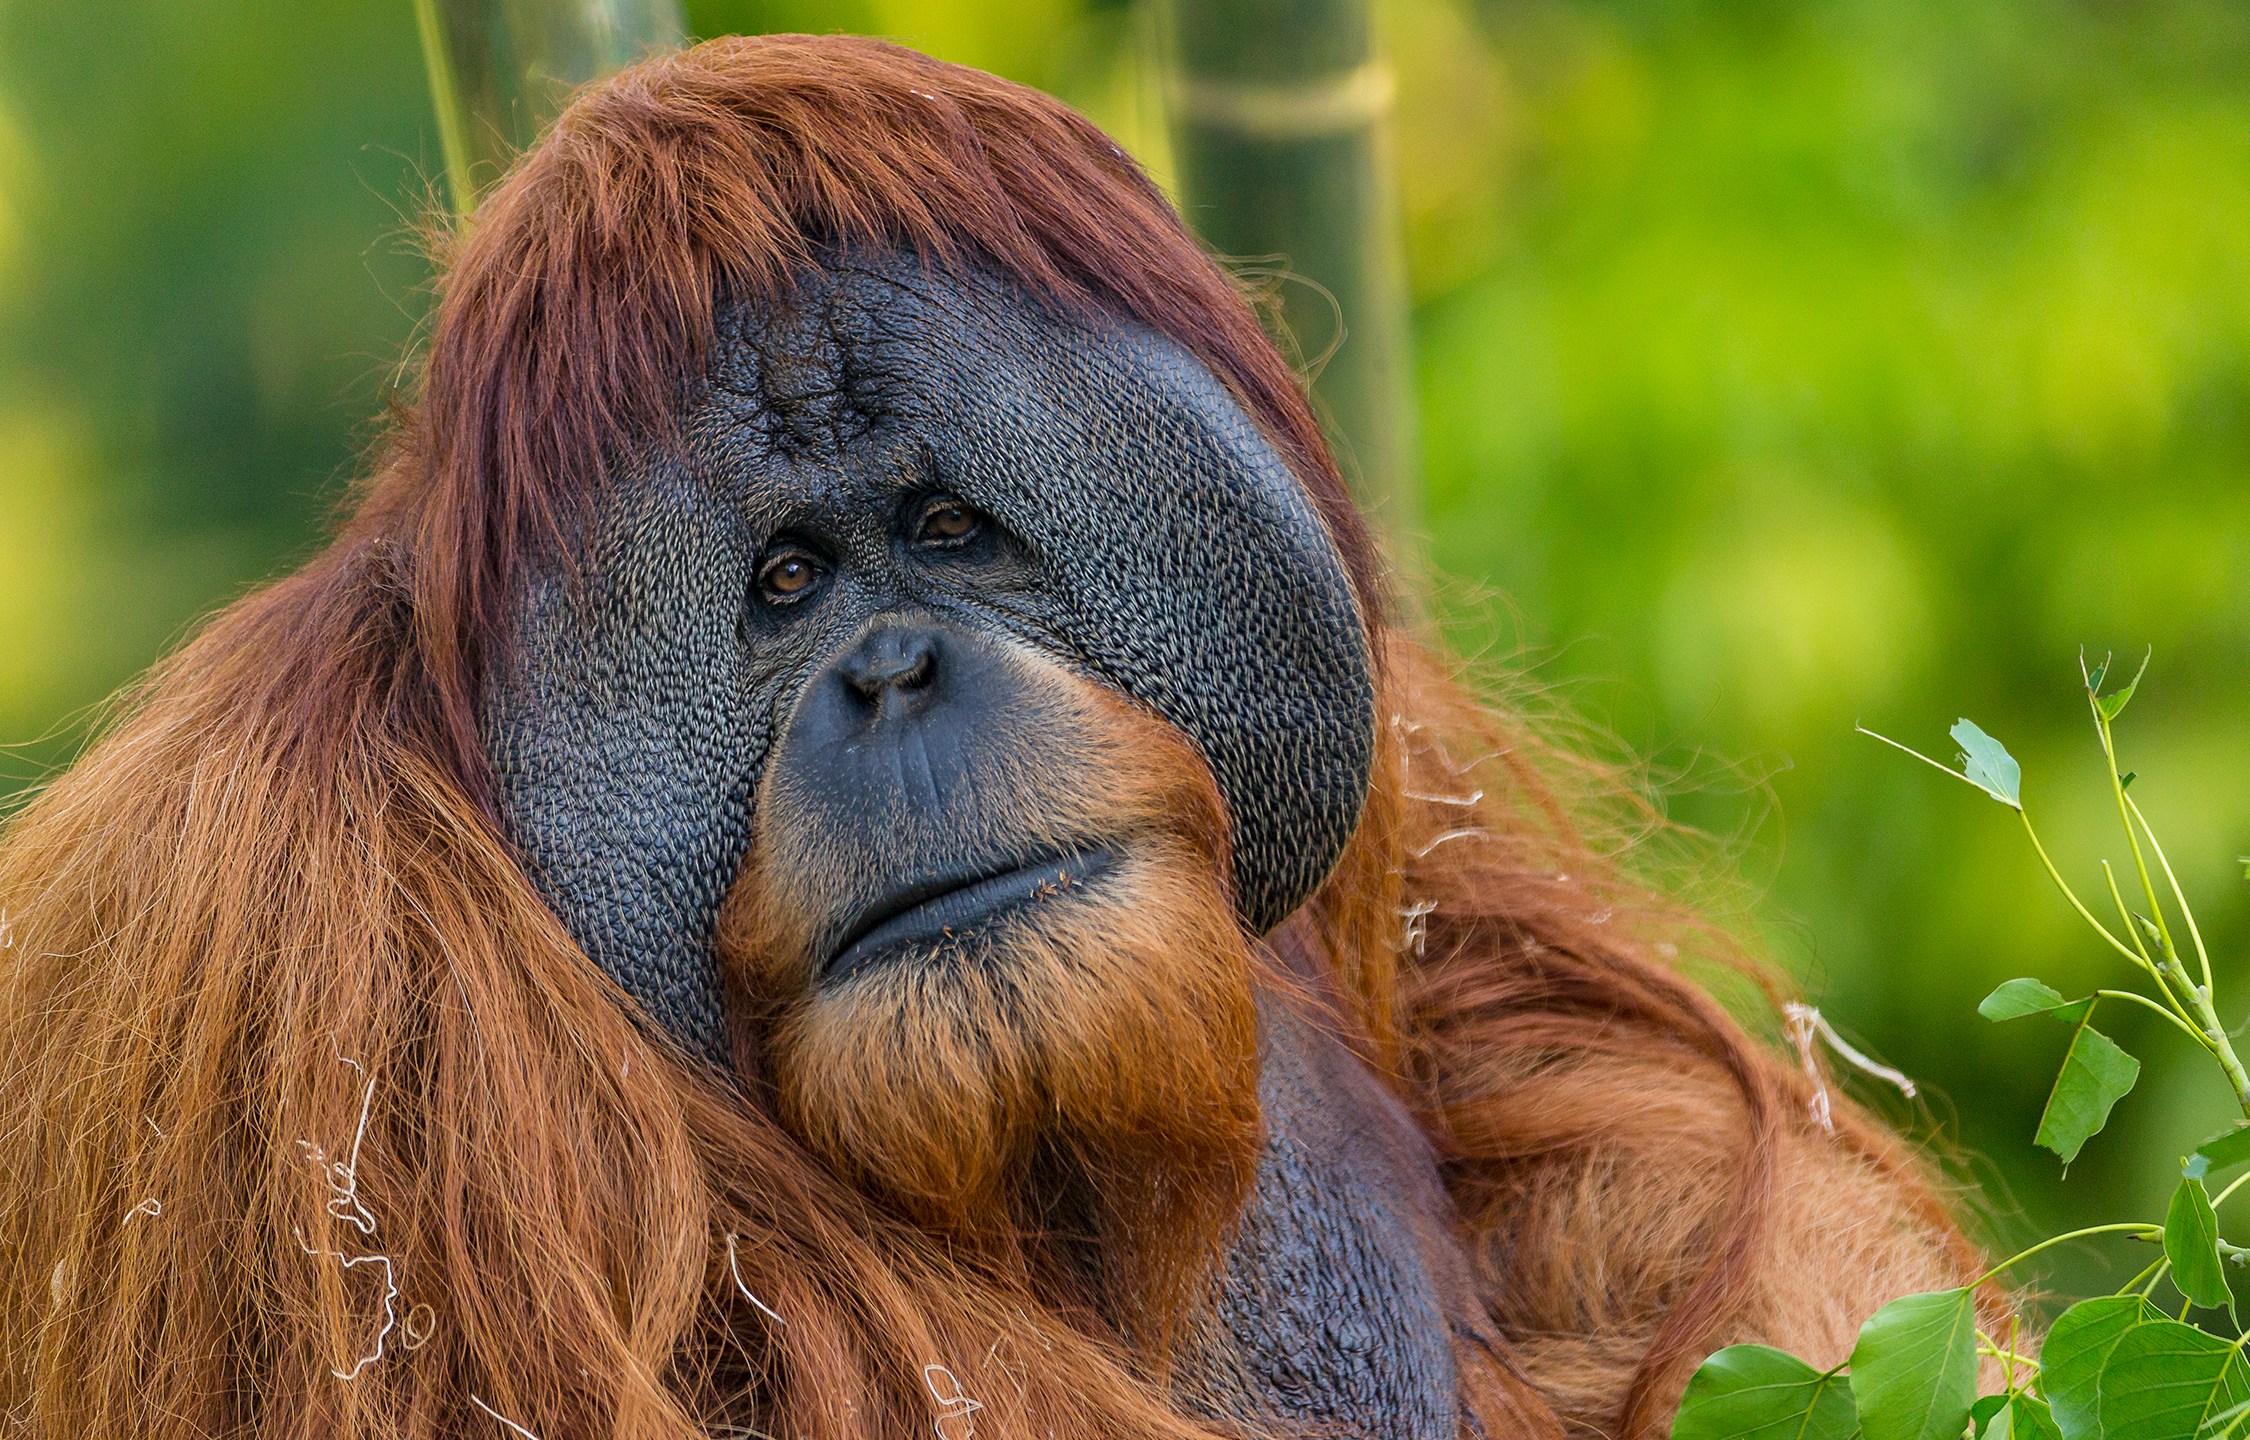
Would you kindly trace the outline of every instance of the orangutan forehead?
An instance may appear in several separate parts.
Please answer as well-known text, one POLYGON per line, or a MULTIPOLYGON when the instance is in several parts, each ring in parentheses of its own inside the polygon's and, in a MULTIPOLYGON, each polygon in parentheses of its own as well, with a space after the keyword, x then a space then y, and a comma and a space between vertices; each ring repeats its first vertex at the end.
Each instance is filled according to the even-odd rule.
POLYGON ((920 390, 914 372, 925 364, 933 329, 942 324, 958 288, 903 273, 863 269, 846 272, 823 270, 806 275, 797 291, 783 300, 727 305, 721 311, 705 395, 689 412, 690 431, 733 431, 777 456, 835 461, 886 420, 913 409, 920 390))
POLYGON ((858 257, 806 273, 785 299, 722 305, 704 386, 683 417, 707 469, 755 479, 738 498, 754 508, 788 489, 788 478, 854 483, 857 488, 944 481, 932 469, 971 463, 979 446, 1022 482, 1066 462, 1060 449, 1118 440, 1118 428, 1134 431, 1135 460, 1161 467, 1148 478, 1194 484, 1198 455, 1249 443, 1273 487, 1294 492, 1297 484, 1217 380, 1180 348, 1129 322, 1058 313, 996 273, 935 273, 907 256, 858 257))

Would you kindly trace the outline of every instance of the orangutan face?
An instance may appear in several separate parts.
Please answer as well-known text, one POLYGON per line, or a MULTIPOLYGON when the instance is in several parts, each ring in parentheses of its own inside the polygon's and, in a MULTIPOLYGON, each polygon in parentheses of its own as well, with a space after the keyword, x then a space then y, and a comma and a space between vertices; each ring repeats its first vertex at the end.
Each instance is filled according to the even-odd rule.
POLYGON ((1050 1150, 1162 1132, 1237 1151, 1254 1119, 1254 1048, 1245 939, 1280 922, 1328 872, 1359 815, 1372 750, 1372 691, 1364 632, 1343 565, 1294 477, 1212 376, 1171 344, 1134 328, 1067 321, 992 278, 939 278, 903 261, 877 259, 814 274, 786 305, 731 309, 679 453, 644 456, 605 510, 583 575, 531 593, 520 662, 491 689, 487 723, 512 822, 553 902, 589 950, 688 1049, 737 1056, 773 1084, 785 1120, 837 1166, 933 1217, 988 1212, 998 1187, 1050 1150))

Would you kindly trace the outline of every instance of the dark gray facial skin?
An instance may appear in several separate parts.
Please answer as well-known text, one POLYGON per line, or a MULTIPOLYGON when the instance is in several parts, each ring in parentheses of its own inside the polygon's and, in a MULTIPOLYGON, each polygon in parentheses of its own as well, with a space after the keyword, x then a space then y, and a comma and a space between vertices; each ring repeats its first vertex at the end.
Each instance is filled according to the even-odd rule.
POLYGON ((707 941, 717 906, 743 857, 753 799, 772 746, 808 684, 873 617, 899 614, 1017 638, 1138 700, 1185 732, 1210 762, 1230 814, 1239 912, 1256 933, 1271 929, 1308 896, 1335 863, 1363 803, 1374 737, 1365 631, 1341 563, 1297 481, 1220 384, 1174 344, 1120 325, 1098 330, 1052 317, 998 281, 933 276, 897 259, 817 275, 787 313, 728 314, 707 390, 685 417, 685 462, 649 455, 618 479, 598 518, 576 590, 559 574, 529 588, 513 661, 488 687, 484 727, 512 832, 567 927, 664 1029, 692 1053, 722 1059, 725 1029, 707 941), (903 543, 919 502, 952 494, 991 519, 987 544, 940 556, 903 543), (789 544, 819 555, 826 571, 817 593, 776 605, 756 593, 760 559, 789 544))
MULTIPOLYGON (((762 780, 835 784, 836 843, 862 869, 881 859, 880 839, 850 820, 909 803, 946 808, 945 758, 1038 741, 1035 716, 978 708, 979 674, 1004 677, 996 653, 1023 646, 1137 701, 1183 731, 1209 763, 1230 816, 1237 910, 1255 934, 1273 929, 1328 875, 1356 823, 1368 783, 1375 725, 1367 636, 1341 561, 1296 480, 1219 382, 1176 345, 1143 330, 1055 318, 999 279, 928 274, 910 261, 876 257, 814 275, 789 307, 726 312, 708 382, 685 416, 682 448, 633 456, 613 479, 573 565, 538 578, 517 600, 517 641, 486 687, 483 724, 507 822, 535 883, 585 949, 687 1053, 724 1064, 729 1032, 710 939, 719 904, 743 862, 762 780), (939 636, 946 680, 912 743, 937 760, 869 764, 851 716, 850 675, 913 663, 897 636, 939 636), (916 539, 933 500, 949 496, 982 517, 975 544, 931 547, 916 539), (763 582, 777 556, 812 556, 817 580, 785 597, 763 582), (827 733, 828 758, 775 750, 827 733)), ((1448 1336, 1419 1242, 1443 1202, 1425 1148, 1339 1046, 1262 1006, 1267 1155, 1217 1311, 1184 1368, 1198 1406, 1223 1415, 1279 1415, 1372 1436, 1453 1437, 1457 1415, 1448 1336)), ((1021 858, 980 841, 975 874, 1021 858)))

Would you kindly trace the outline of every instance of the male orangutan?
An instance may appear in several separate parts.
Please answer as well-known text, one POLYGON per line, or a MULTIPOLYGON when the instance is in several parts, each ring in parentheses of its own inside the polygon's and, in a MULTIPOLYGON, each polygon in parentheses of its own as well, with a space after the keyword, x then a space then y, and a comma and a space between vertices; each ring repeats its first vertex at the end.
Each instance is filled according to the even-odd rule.
POLYGON ((1120 149, 1058 103, 988 76, 859 39, 721 41, 632 70, 584 95, 473 218, 446 265, 425 373, 334 543, 301 571, 232 605, 152 675, 108 735, 10 824, 0 874, 0 1415, 33 1436, 1066 1437, 1658 1435, 1700 1355, 1751 1338, 1832 1363, 1885 1298, 1965 1281, 1979 1264, 1901 1149, 1848 1109, 1817 1126, 1807 1080, 1748 1038, 1669 963, 1705 929, 1631 883, 1574 826, 1557 757, 1464 693, 1406 631, 1294 378, 1238 295, 1120 149))

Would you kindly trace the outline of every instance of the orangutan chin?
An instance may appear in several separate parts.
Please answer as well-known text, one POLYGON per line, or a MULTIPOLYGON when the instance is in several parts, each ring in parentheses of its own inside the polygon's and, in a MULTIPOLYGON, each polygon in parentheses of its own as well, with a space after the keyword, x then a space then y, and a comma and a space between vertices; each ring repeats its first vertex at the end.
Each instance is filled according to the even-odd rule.
POLYGON ((445 266, 426 368, 335 541, 300 571, 232 605, 150 677, 108 735, 9 824, 0 864, 0 1410, 34 1437, 811 1437, 851 1440, 1083 1437, 1660 1435, 1698 1357, 1755 1338, 1830 1364, 1888 1297, 1963 1282, 1982 1268, 1901 1147, 1846 1107, 1824 1131, 1806 1113, 1810 1082, 1754 1042, 1666 961, 1709 929, 1626 879, 1578 829, 1570 760, 1469 695, 1407 630, 1296 381, 1243 300, 1121 149, 1057 102, 986 75, 857 38, 718 40, 586 92, 472 218, 445 266))

